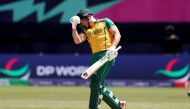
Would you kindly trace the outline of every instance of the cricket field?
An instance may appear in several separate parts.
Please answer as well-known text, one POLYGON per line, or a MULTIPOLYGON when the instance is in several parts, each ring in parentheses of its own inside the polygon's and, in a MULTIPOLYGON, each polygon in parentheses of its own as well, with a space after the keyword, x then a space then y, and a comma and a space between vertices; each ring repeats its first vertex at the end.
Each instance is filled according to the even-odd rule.
MULTIPOLYGON (((54 87, 46 86, 40 87, 36 87, 32 86, 34 87, 0 87, 0 109, 88 109, 89 88, 87 87, 72 87, 64 86, 54 87)), ((190 109, 190 97, 187 96, 188 89, 182 88, 159 88, 155 87, 151 88, 131 87, 110 87, 110 88, 117 97, 122 100, 127 100, 127 105, 126 109, 190 109)), ((111 109, 103 102, 102 102, 101 109, 111 109)))

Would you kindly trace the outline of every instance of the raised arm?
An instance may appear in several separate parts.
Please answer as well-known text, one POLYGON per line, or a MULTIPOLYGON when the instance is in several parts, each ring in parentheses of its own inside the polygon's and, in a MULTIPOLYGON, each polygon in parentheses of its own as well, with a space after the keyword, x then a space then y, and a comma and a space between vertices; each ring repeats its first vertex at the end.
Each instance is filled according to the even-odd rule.
POLYGON ((75 44, 79 44, 85 41, 86 39, 86 37, 84 33, 77 34, 79 33, 78 32, 76 29, 72 29, 72 36, 75 44))
POLYGON ((75 44, 79 44, 85 41, 86 39, 86 37, 84 33, 81 33, 79 34, 76 28, 77 28, 77 25, 80 24, 80 18, 77 16, 73 16, 70 20, 70 21, 72 25, 72 36, 75 44))

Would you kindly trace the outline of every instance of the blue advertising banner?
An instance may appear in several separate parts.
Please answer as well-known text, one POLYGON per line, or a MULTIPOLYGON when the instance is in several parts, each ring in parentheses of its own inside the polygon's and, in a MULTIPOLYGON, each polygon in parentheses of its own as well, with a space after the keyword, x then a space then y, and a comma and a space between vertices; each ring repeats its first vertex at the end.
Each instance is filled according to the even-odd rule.
POLYGON ((29 78, 79 78, 82 72, 84 72, 85 69, 88 68, 89 60, 90 57, 87 55, 82 56, 78 56, 62 55, 64 56, 54 55, 41 56, 33 55, 0 55, 0 58, 2 63, 0 63, 0 77, 9 77, 18 78, 16 77, 24 78, 27 76, 29 76, 29 78))
MULTIPOLYGON (((88 85, 90 81, 81 80, 80 75, 89 67, 90 59, 90 55, 81 55, 77 56, 71 55, 41 55, 43 56, 37 55, 0 55, 0 78, 10 78, 24 80, 24 81, 28 80, 33 85, 88 85)), ((188 52, 177 56, 175 55, 120 55, 117 57, 115 66, 108 76, 108 84, 112 85, 116 85, 125 86, 125 85, 132 86, 130 85, 137 86, 156 86, 154 85, 163 86, 172 86, 173 83, 184 83, 189 81, 190 75, 189 61, 189 57, 188 52)))
POLYGON ((187 80, 189 80, 187 78, 189 78, 189 57, 187 53, 185 53, 183 54, 178 56, 172 55, 125 55, 120 56, 117 58, 117 62, 114 69, 113 68, 113 72, 110 76, 110 78, 125 79, 132 79, 139 80, 137 79, 144 80, 162 80, 171 79, 178 80, 183 79, 183 77, 187 76, 186 81, 187 80))

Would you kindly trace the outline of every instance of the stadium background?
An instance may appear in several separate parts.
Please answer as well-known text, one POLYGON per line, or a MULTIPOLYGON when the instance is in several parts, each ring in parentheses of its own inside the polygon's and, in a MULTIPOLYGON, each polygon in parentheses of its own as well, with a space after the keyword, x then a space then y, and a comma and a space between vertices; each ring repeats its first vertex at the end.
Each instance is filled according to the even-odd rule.
POLYGON ((123 48, 119 53, 120 55, 117 60, 116 67, 108 78, 111 85, 134 86, 174 86, 187 87, 190 76, 189 60, 190 36, 190 28, 189 1, 187 0, 136 0, 95 0, 97 1, 83 0, 78 1, 72 0, 8 0, 0 2, 0 54, 0 75, 2 85, 18 84, 31 85, 88 85, 88 80, 87 82, 80 79, 80 75, 84 69, 88 67, 88 62, 91 52, 87 42, 80 45, 74 45, 71 33, 71 26, 69 22, 70 17, 74 15, 82 8, 88 8, 92 10, 97 18, 103 18, 107 17, 113 20, 118 27, 122 36, 121 44, 123 48), (168 25, 174 25, 176 34, 180 37, 180 41, 182 44, 182 48, 176 53, 169 53, 169 55, 162 51, 162 41, 166 35, 164 28, 168 25), (23 71, 19 73, 11 74, 21 70, 23 71), (174 73, 168 76, 167 73, 174 73))

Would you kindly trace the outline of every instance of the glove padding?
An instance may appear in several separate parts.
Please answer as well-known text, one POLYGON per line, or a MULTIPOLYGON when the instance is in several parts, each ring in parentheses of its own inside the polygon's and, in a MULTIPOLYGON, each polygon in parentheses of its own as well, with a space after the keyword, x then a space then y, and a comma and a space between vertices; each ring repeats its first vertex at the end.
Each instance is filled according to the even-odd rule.
POLYGON ((118 51, 115 46, 111 46, 107 51, 105 55, 108 57, 109 61, 110 61, 117 57, 118 53, 118 51))
POLYGON ((72 27, 74 30, 75 28, 76 30, 77 24, 80 24, 80 18, 78 16, 75 16, 71 17, 70 21, 72 25, 72 27))

